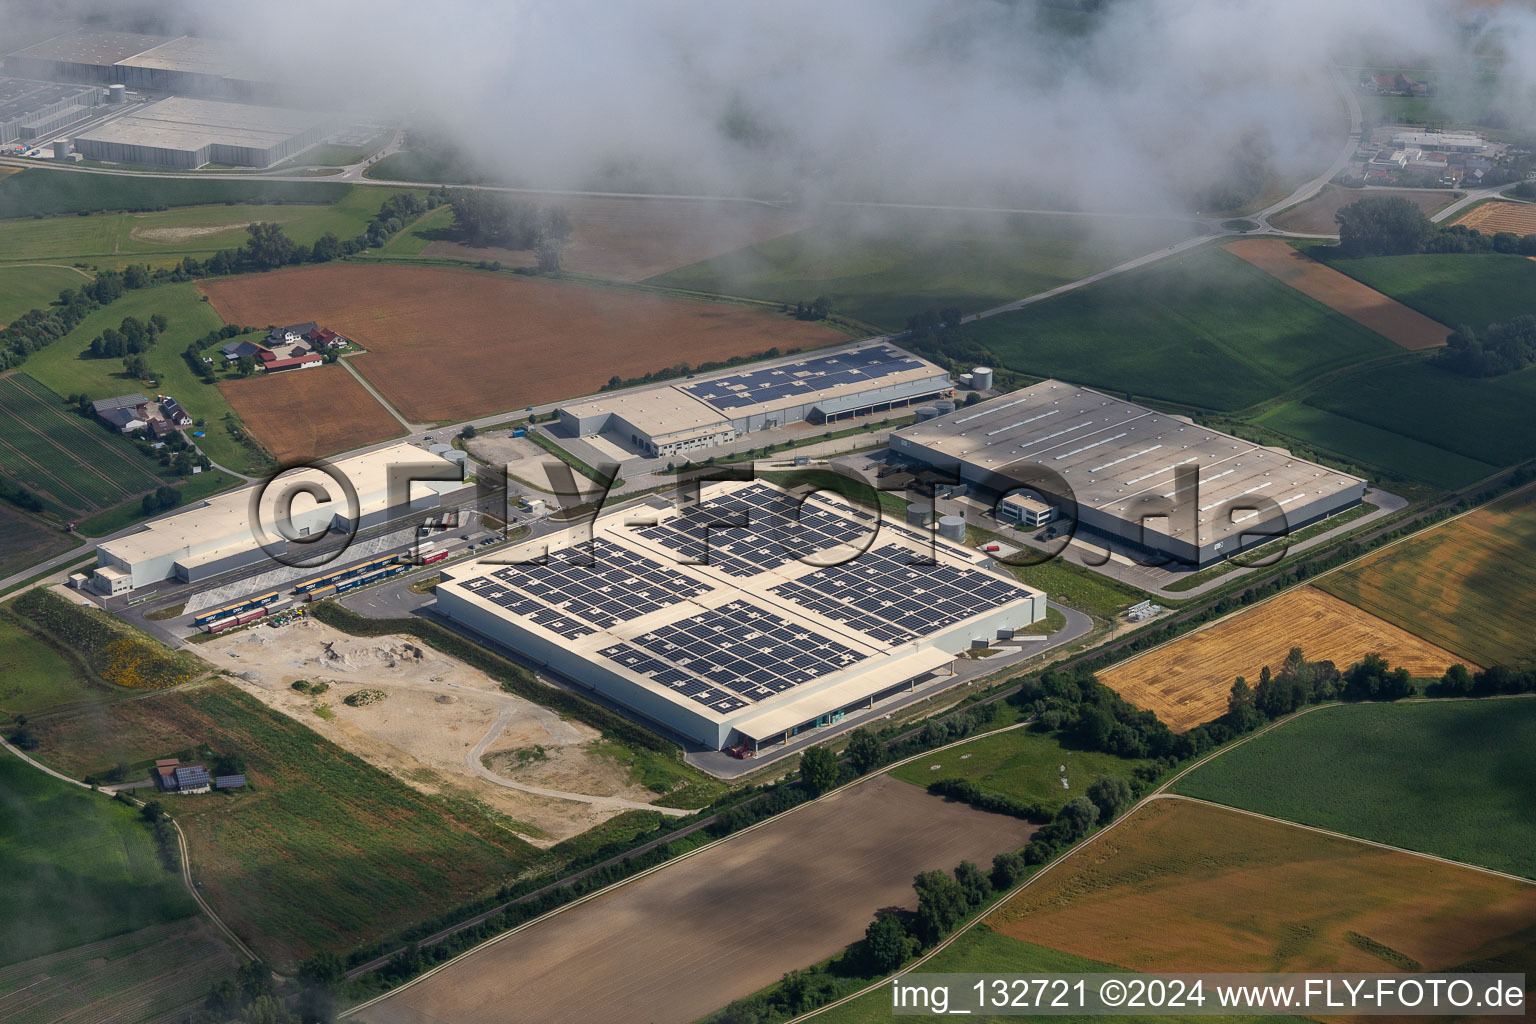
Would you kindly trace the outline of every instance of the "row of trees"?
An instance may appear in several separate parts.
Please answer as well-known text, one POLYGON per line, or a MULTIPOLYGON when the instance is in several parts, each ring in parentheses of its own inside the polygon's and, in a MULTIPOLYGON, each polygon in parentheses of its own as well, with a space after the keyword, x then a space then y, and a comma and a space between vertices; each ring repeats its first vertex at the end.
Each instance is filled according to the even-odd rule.
POLYGON ((449 200, 453 209, 455 226, 464 241, 471 245, 536 251, 539 271, 546 273, 558 272, 561 253, 572 237, 573 225, 564 207, 541 207, 494 192, 461 189, 454 192, 449 200))
POLYGON ((764 351, 747 356, 738 356, 722 361, 707 361, 696 366, 683 363, 664 369, 648 372, 640 377, 622 378, 616 375, 610 378, 600 390, 608 391, 677 379, 698 373, 706 373, 729 368, 751 362, 776 358, 782 355, 793 355, 800 351, 797 347, 782 351, 775 346, 764 351))
POLYGON ((1495 376, 1517 371, 1536 362, 1536 315, 1525 314, 1506 322, 1488 325, 1481 340, 1469 326, 1459 326, 1447 339, 1447 347, 1434 357, 1436 363, 1455 372, 1475 377, 1495 376))
POLYGON ((1369 196, 1341 208, 1334 216, 1340 230, 1340 253, 1350 257, 1431 253, 1500 253, 1536 256, 1536 235, 1521 236, 1511 232, 1501 232, 1489 235, 1463 225, 1439 226, 1430 221, 1416 204, 1401 196, 1369 196))
POLYGON ((145 322, 133 316, 124 317, 117 328, 107 328, 99 335, 92 339, 86 353, 90 358, 119 358, 129 355, 146 352, 156 344, 159 335, 167 329, 168 321, 164 315, 156 312, 145 322))
POLYGON ((0 370, 9 369, 19 365, 30 355, 69 333, 89 314, 121 297, 126 289, 141 287, 149 282, 150 274, 142 267, 131 267, 122 273, 111 270, 101 272, 90 282, 80 287, 61 291, 57 300, 46 308, 35 308, 18 317, 0 331, 0 370))

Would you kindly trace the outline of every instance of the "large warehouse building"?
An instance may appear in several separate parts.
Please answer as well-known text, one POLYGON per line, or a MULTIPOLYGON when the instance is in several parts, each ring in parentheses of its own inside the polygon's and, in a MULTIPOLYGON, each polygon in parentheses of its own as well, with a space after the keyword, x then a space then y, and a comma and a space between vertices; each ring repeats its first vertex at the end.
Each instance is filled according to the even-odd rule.
POLYGON ((1075 516, 1080 526, 1132 549, 1201 567, 1359 503, 1365 490, 1364 480, 1085 388, 1052 380, 892 432, 891 453, 932 466, 992 496, 1004 495, 1024 481, 1062 516, 1075 516), (1188 485, 1196 473, 1197 488, 1188 485))
POLYGON ((761 746, 840 719, 850 710, 868 708, 950 668, 958 653, 980 642, 985 646, 1043 618, 1046 595, 1023 585, 982 555, 876 517, 823 493, 801 499, 763 482, 710 484, 697 502, 678 509, 661 501, 600 517, 592 526, 590 549, 573 532, 502 550, 492 559, 446 568, 436 591, 438 610, 468 628, 682 735, 714 749, 741 742, 761 746), (509 564, 545 553, 543 564, 509 564))
POLYGON ((76 150, 88 159, 189 169, 212 163, 265 168, 323 139, 333 128, 333 119, 328 115, 306 111, 175 97, 148 105, 72 139, 76 150))
POLYGON ((669 457, 718 445, 755 431, 805 421, 819 424, 870 412, 903 407, 940 396, 953 386, 946 370, 884 343, 847 351, 809 357, 568 405, 560 410, 562 433, 573 438, 605 434, 650 457, 669 457))
POLYGON ((148 523, 135 533, 98 545, 98 563, 89 585, 108 597, 163 580, 198 582, 301 548, 302 541, 291 545, 283 538, 276 504, 284 494, 293 494, 286 533, 300 538, 353 528, 352 517, 356 513, 358 533, 398 518, 409 512, 426 512, 454 504, 468 497, 473 485, 462 483, 463 466, 404 443, 334 462, 331 468, 351 482, 356 494, 355 507, 334 478, 317 468, 284 475, 272 487, 243 489, 211 497, 197 507, 148 523), (417 476, 434 473, 452 479, 413 483, 408 508, 392 507, 389 486, 391 467, 410 467, 417 476), (295 486, 317 484, 331 500, 323 502, 294 493, 295 486), (258 514, 253 517, 252 500, 258 490, 262 496, 258 514))
POLYGON ((124 85, 132 89, 236 100, 250 100, 270 96, 276 86, 262 79, 263 69, 241 54, 238 46, 227 41, 184 36, 172 37, 120 32, 80 30, 42 41, 5 57, 6 74, 45 80, 124 85))
POLYGON ((92 116, 103 99, 103 90, 94 86, 52 83, 0 77, 0 144, 37 139, 92 116))

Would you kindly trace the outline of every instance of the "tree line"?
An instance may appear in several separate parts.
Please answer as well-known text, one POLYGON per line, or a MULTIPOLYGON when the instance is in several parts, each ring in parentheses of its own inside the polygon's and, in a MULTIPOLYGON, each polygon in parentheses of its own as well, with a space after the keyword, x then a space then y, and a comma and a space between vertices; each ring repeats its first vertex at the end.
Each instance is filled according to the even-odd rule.
POLYGON ((1369 196, 1343 207, 1334 215, 1340 230, 1339 252, 1350 257, 1439 253, 1497 253, 1536 256, 1536 234, 1522 236, 1509 231, 1488 235, 1464 225, 1436 225, 1414 202, 1399 196, 1369 196))
POLYGON ((29 356, 69 333, 90 313, 115 301, 123 295, 126 289, 143 287, 151 276, 141 267, 131 267, 123 272, 112 270, 100 272, 93 280, 79 287, 61 290, 56 301, 46 308, 35 308, 19 316, 0 331, 0 370, 10 369, 20 365, 29 356))
POLYGON ((1436 364, 1455 372, 1474 377, 1498 376, 1520 370, 1536 362, 1536 315, 1523 314, 1510 321, 1488 325, 1481 340, 1470 326, 1458 326, 1447 338, 1447 347, 1432 358, 1436 364))
POLYGON ((461 189, 454 191, 449 200, 453 210, 454 222, 464 241, 473 246, 536 251, 539 270, 548 274, 560 270, 560 253, 572 237, 573 227, 569 215, 563 207, 555 206, 544 208, 494 192, 461 189))

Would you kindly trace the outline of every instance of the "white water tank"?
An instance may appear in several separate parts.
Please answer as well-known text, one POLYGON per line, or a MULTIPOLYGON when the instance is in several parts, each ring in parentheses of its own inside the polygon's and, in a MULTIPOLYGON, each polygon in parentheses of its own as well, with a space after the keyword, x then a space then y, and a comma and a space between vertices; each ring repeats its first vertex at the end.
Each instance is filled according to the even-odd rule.
POLYGON ((64 139, 59 139, 52 142, 52 151, 55 159, 65 159, 69 156, 71 145, 69 141, 64 139))
POLYGON ((113 104, 120 104, 126 101, 126 86, 122 84, 113 84, 108 86, 107 95, 107 102, 113 104))
POLYGON ((993 370, 989 367, 977 366, 971 371, 972 387, 978 390, 989 390, 993 384, 993 370))
POLYGON ((933 506, 927 503, 913 502, 908 505, 906 511, 906 522, 911 525, 926 526, 933 514, 933 506))
POLYGON ((938 529, 941 536, 948 540, 960 543, 964 543, 966 532, 966 522, 963 516, 955 515, 941 516, 938 522, 938 529))

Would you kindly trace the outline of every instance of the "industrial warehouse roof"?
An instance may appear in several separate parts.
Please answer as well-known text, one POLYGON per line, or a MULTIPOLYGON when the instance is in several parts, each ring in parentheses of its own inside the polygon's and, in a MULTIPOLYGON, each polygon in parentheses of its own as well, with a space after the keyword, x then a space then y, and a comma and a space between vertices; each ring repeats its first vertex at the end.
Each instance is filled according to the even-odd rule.
POLYGON ((670 438, 674 435, 687 432, 707 433, 730 428, 729 421, 713 408, 674 387, 667 386, 629 392, 564 406, 568 413, 586 418, 611 413, 644 430, 654 439, 670 438))
POLYGON ((1042 597, 977 553, 919 533, 823 493, 802 499, 763 482, 709 484, 698 502, 681 508, 652 505, 611 513, 592 524, 592 547, 579 546, 577 533, 501 550, 493 559, 445 569, 438 595, 450 594, 679 706, 762 739, 931 671, 968 646, 977 620, 1042 597), (546 563, 514 564, 546 553, 546 563), (950 638, 950 652, 936 649, 941 638, 950 638))
POLYGON ((242 57, 239 50, 233 43, 223 40, 184 36, 166 41, 118 61, 119 65, 224 77, 254 75, 260 70, 256 63, 242 57))
POLYGON ((100 91, 98 87, 82 85, 77 83, 63 84, 4 77, 0 77, 0 124, 17 120, 41 108, 82 95, 100 91))
POLYGON ((170 37, 121 32, 104 32, 81 30, 51 38, 8 55, 21 58, 101 65, 112 65, 157 46, 172 41, 170 37))
MULTIPOLYGON (((140 531, 99 545, 101 550, 129 565, 169 555, 182 555, 186 564, 201 564, 279 540, 276 530, 275 504, 282 493, 303 482, 324 488, 339 515, 350 516, 353 512, 339 483, 322 470, 310 468, 281 476, 281 486, 246 488, 212 497, 199 506, 147 524, 140 531), (253 522, 252 497, 260 492, 259 521, 253 522)), ((356 491, 359 517, 384 510, 389 505, 388 474, 391 466, 431 466, 446 473, 462 474, 462 467, 413 445, 402 443, 331 463, 331 468, 351 481, 356 491)), ((412 495, 419 497, 428 489, 439 492, 462 486, 456 480, 413 483, 412 495)), ((293 507, 295 514, 319 504, 312 498, 295 497, 293 507)))
POLYGON ((325 123, 330 117, 317 112, 175 97, 143 107, 107 124, 76 136, 76 141, 110 143, 185 151, 197 151, 211 145, 266 149, 325 123))
POLYGON ((1174 499, 1169 534, 1190 543, 1188 495, 1173 493, 1176 469, 1186 466, 1199 467, 1198 505, 1193 508, 1200 546, 1242 533, 1244 521, 1254 515, 1237 512, 1229 522, 1217 522, 1225 506, 1238 499, 1266 497, 1288 512, 1361 485, 1361 479, 1171 416, 1082 387, 1051 380, 893 432, 892 449, 902 453, 911 444, 985 472, 1022 471, 1031 464, 1064 477, 1079 504, 1140 523, 1139 502, 1160 498, 1174 499))

